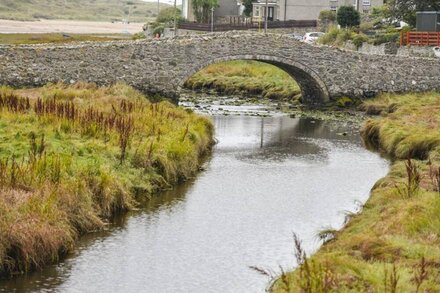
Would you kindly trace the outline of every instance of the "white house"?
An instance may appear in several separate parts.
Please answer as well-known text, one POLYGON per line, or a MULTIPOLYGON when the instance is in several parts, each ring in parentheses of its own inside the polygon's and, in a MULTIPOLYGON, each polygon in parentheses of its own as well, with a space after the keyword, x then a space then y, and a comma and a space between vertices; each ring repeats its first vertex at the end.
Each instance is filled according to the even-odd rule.
MULTIPOLYGON (((366 12, 375 6, 381 6, 385 2, 382 0, 268 0, 268 21, 279 20, 283 21, 288 20, 314 20, 318 19, 319 13, 323 10, 332 10, 336 11, 340 6, 354 5, 360 12, 366 12)), ((264 20, 265 16, 265 12, 266 0, 258 0, 253 3, 253 15, 254 19, 259 19, 264 20)))

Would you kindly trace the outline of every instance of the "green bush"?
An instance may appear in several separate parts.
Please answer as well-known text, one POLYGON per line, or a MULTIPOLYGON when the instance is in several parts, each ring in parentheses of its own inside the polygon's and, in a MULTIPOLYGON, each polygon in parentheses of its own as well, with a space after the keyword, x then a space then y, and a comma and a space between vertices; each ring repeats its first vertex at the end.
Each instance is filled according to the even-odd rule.
POLYGON ((353 100, 348 97, 344 97, 346 96, 340 98, 336 101, 336 105, 339 107, 343 108, 353 105, 353 100))
POLYGON ((372 22, 362 22, 359 27, 359 30, 362 32, 367 32, 373 29, 374 25, 374 23, 372 22))
POLYGON ((354 32, 349 29, 340 29, 335 26, 334 26, 330 28, 329 32, 320 38, 319 37, 318 43, 326 45, 339 46, 343 46, 346 41, 351 40, 357 35, 354 32))
POLYGON ((340 26, 345 28, 350 27, 358 26, 360 23, 360 16, 359 12, 355 10, 356 9, 352 6, 342 6, 338 9, 337 14, 337 21, 340 26))
POLYGON ((163 9, 162 9, 159 13, 156 19, 157 22, 162 23, 168 23, 173 22, 175 17, 176 17, 177 21, 181 21, 183 19, 181 15, 182 15, 180 9, 172 7, 168 7, 163 9))
POLYGON ((370 39, 365 34, 359 33, 352 39, 353 43, 356 47, 357 48, 361 47, 363 43, 368 41, 370 39))
POLYGON ((162 35, 164 31, 164 26, 162 25, 158 25, 160 26, 157 26, 154 28, 152 34, 153 32, 153 35, 159 34, 162 35))
POLYGON ((379 45, 385 43, 396 43, 398 42, 400 37, 400 33, 398 32, 394 33, 388 33, 376 35, 374 39, 373 40, 373 44, 375 45, 379 45))
POLYGON ((143 26, 146 27, 151 27, 152 31, 152 35, 155 36, 157 34, 162 34, 164 30, 164 24, 159 22, 151 22, 143 26))
POLYGON ((329 25, 334 23, 336 20, 336 12, 331 10, 324 10, 320 12, 319 16, 319 20, 322 26, 326 29, 329 25))
POLYGON ((144 39, 146 38, 144 32, 140 32, 135 34, 132 36, 132 38, 133 40, 144 39))

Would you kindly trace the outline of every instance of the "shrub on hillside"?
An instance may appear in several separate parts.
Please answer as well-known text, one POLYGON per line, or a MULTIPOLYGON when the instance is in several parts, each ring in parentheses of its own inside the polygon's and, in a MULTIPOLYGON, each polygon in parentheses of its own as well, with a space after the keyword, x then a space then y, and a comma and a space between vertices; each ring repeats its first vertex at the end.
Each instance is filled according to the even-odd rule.
POLYGON ((340 26, 345 28, 350 27, 358 26, 360 23, 360 15, 358 11, 352 6, 342 6, 338 9, 337 14, 337 21, 340 26))
POLYGON ((336 22, 336 12, 331 10, 324 10, 320 12, 319 17, 319 21, 321 25, 322 26, 326 29, 328 26, 336 22))
POLYGON ((353 39, 352 38, 353 43, 356 47, 357 48, 361 47, 364 42, 368 42, 369 38, 365 34, 361 33, 360 33, 356 35, 355 35, 353 39))
POLYGON ((177 21, 181 21, 183 19, 181 15, 181 10, 177 8, 172 7, 168 7, 161 10, 160 11, 156 19, 157 22, 161 23, 165 23, 174 22, 174 18, 176 17, 177 21))
POLYGON ((321 37, 318 41, 320 44, 336 46, 343 46, 346 41, 351 40, 357 35, 354 32, 349 29, 340 29, 335 26, 334 26, 332 27, 331 27, 328 33, 321 37))

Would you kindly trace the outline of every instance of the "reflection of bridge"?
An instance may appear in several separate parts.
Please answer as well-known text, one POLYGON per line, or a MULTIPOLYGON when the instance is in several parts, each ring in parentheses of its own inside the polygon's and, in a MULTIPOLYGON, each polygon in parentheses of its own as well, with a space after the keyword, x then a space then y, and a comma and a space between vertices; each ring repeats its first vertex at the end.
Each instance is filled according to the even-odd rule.
POLYGON ((298 42, 283 35, 229 32, 196 36, 180 37, 173 39, 123 42, 86 43, 61 45, 0 46, 0 83, 15 86, 36 86, 51 82, 62 81, 68 83, 78 81, 86 81, 104 85, 119 81, 123 81, 147 93, 158 93, 170 96, 176 96, 184 82, 192 75, 206 66, 217 62, 241 59, 258 60, 275 65, 289 73, 300 85, 305 103, 318 104, 334 97, 347 96, 368 97, 380 92, 398 92, 440 90, 440 60, 390 56, 368 55, 326 47, 316 47, 298 42))

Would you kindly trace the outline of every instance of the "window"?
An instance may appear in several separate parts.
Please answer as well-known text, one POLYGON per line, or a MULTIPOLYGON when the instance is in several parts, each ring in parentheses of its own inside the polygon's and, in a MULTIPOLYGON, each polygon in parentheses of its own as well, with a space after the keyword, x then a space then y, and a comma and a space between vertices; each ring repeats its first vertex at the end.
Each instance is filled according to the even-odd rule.
POLYGON ((335 11, 337 10, 338 6, 338 0, 330 0, 330 10, 335 11))
POLYGON ((254 16, 259 17, 260 15, 260 6, 255 6, 254 12, 254 16))

